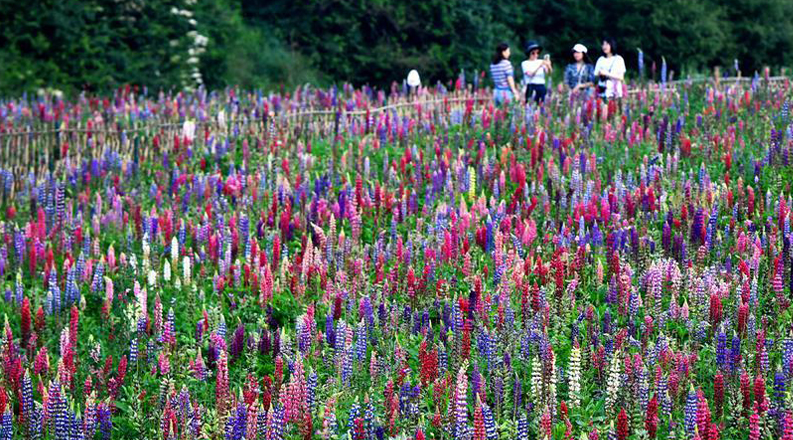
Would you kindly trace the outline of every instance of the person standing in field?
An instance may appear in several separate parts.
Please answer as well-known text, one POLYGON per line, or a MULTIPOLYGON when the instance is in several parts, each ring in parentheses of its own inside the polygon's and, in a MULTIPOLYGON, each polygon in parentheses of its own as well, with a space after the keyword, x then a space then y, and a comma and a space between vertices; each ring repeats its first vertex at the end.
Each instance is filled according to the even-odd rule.
POLYGON ((521 66, 523 73, 526 86, 526 93, 525 98, 527 103, 531 98, 538 104, 544 102, 547 91, 545 83, 546 75, 550 75, 553 70, 549 55, 540 60, 540 54, 543 48, 536 42, 533 41, 528 43, 527 47, 528 59, 522 62, 521 66))
POLYGON ((602 42, 602 48, 603 54, 597 61, 593 72, 598 79, 598 94, 607 101, 613 99, 620 100, 623 96, 623 86, 626 69, 624 60, 620 55, 616 54, 617 46, 615 41, 610 38, 604 38, 602 42))
POLYGON ((594 85, 594 68, 589 59, 587 53, 587 48, 581 44, 575 44, 572 50, 573 62, 567 65, 564 72, 564 82, 573 96, 591 96, 591 92, 594 85))
POLYGON ((495 86, 494 93, 495 104, 498 106, 509 103, 511 99, 520 100, 520 95, 515 85, 514 76, 514 70, 512 64, 508 61, 511 53, 508 43, 501 43, 496 48, 495 54, 490 67, 490 72, 495 86))

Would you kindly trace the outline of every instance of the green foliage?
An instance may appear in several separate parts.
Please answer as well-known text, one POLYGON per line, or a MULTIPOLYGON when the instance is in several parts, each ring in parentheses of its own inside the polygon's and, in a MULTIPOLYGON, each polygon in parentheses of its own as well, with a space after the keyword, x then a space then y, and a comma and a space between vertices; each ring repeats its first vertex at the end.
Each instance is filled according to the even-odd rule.
POLYGON ((192 31, 209 38, 197 61, 203 84, 213 90, 229 85, 268 89, 311 83, 347 82, 385 87, 404 78, 410 69, 417 68, 426 84, 453 79, 462 68, 469 72, 486 70, 496 44, 504 40, 512 45, 514 65, 524 59, 523 46, 530 38, 541 41, 559 68, 568 61, 569 48, 578 41, 587 45, 594 61, 603 35, 615 36, 629 68, 636 68, 636 48, 644 50, 648 75, 659 76, 661 56, 665 57, 671 70, 686 73, 700 72, 720 64, 730 74, 736 58, 745 76, 763 68, 789 66, 793 52, 793 3, 786 0, 666 0, 555 0, 483 2, 474 0, 430 0, 414 2, 395 0, 309 0, 298 2, 283 0, 168 0, 160 1, 122 0, 45 0, 27 3, 23 9, 15 0, 0 0, 0 93, 12 94, 44 87, 60 88, 66 91, 108 91, 125 84, 145 85, 154 90, 196 86, 194 64, 189 63, 192 31), (176 14, 174 10, 190 10, 190 16, 176 14))
POLYGON ((184 37, 188 31, 188 23, 171 12, 171 8, 180 6, 181 1, 144 2, 100 0, 94 1, 72 0, 57 1, 47 0, 27 3, 24 8, 14 0, 1 0, 0 5, 0 59, 3 67, 0 77, 3 92, 15 92, 49 86, 60 87, 70 90, 88 89, 92 90, 113 88, 128 82, 153 87, 169 87, 179 83, 183 61, 175 56, 184 50, 184 37))
POLYGON ((744 74, 750 74, 766 65, 781 67, 790 63, 793 44, 793 4, 785 0, 758 0, 721 2, 713 0, 673 0, 662 2, 647 0, 558 0, 483 2, 471 0, 433 0, 410 2, 392 0, 358 1, 313 0, 303 2, 243 0, 243 16, 251 23, 267 22, 281 39, 308 57, 314 65, 334 79, 385 86, 404 77, 408 69, 417 68, 427 80, 449 80, 462 68, 470 71, 487 69, 494 46, 501 41, 512 43, 513 64, 523 59, 523 46, 530 38, 539 40, 559 65, 566 63, 573 43, 582 42, 590 47, 593 60, 598 56, 601 37, 608 35, 616 38, 629 67, 636 67, 636 48, 645 51, 648 75, 654 61, 660 70, 661 56, 665 57, 671 69, 686 72, 699 71, 718 65, 732 67, 733 58, 739 59, 744 74))

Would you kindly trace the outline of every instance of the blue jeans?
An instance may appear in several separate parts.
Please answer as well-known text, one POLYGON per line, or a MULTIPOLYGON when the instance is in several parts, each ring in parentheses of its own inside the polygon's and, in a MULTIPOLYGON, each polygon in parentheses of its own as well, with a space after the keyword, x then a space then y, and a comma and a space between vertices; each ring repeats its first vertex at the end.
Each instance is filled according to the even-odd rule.
POLYGON ((494 96, 495 106, 499 106, 506 103, 509 103, 512 97, 512 94, 510 89, 495 88, 494 92, 494 96))

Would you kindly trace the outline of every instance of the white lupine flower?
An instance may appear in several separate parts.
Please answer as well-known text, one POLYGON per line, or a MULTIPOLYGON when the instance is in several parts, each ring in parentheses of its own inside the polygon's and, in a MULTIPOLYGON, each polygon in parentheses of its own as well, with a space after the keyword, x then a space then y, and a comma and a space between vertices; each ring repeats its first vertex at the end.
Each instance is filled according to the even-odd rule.
POLYGON ((531 394, 535 405, 539 405, 542 395, 542 379, 541 362, 539 358, 535 358, 532 362, 531 383, 531 394))
POLYGON ((189 257, 188 256, 184 256, 183 261, 183 276, 185 283, 190 284, 191 282, 191 262, 189 257))
POLYGON ((124 313, 128 322, 130 331, 134 334, 137 330, 137 319, 139 306, 133 302, 129 302, 126 307, 124 313))
POLYGON ((555 406, 557 399, 557 377, 556 360, 556 356, 551 356, 551 372, 548 390, 547 395, 548 402, 550 402, 552 407, 555 406))
POLYGON ((146 232, 143 237, 142 249, 144 258, 148 259, 150 251, 149 238, 148 232, 146 232))
POLYGON ((179 243, 176 237, 175 236, 172 238, 170 250, 171 256, 171 261, 174 262, 178 262, 179 248, 179 243))
POLYGON ((149 270, 148 275, 148 285, 153 288, 154 287, 156 282, 157 276, 156 272, 153 270, 149 270))
POLYGON ((577 407, 580 406, 580 395, 581 387, 580 380, 581 358, 581 351, 578 346, 574 346, 571 350, 569 369, 569 379, 570 401, 573 407, 577 407))
POLYGON ((606 411, 610 414, 611 413, 616 402, 620 383, 620 360, 619 356, 616 352, 612 358, 610 365, 609 373, 607 381, 606 411))
POLYGON ((190 120, 186 120, 183 125, 183 136, 192 141, 195 137, 195 130, 196 126, 194 121, 190 120))
POLYGON ((170 282, 171 278, 171 268, 170 264, 168 260, 166 260, 164 264, 163 273, 163 277, 166 282, 170 282))

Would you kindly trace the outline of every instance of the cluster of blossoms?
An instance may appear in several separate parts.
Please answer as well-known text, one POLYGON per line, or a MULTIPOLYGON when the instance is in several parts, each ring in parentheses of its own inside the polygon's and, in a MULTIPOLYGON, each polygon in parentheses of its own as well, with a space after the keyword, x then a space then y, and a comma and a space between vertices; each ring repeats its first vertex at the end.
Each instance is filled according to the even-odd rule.
MULTIPOLYGON (((793 352, 790 157, 793 129, 788 113, 791 85, 765 83, 637 90, 620 103, 550 97, 542 108, 494 108, 484 90, 469 91, 461 81, 420 92, 433 100, 380 112, 374 108, 406 99, 396 86, 388 94, 367 89, 298 90, 288 95, 228 91, 137 97, 126 89, 104 99, 82 96, 72 104, 51 96, 4 101, 0 107, 0 133, 59 122, 64 129, 80 127, 79 135, 58 137, 60 153, 51 170, 0 165, 3 216, 0 222, 0 305, 6 317, 0 335, 0 438, 223 438, 236 440, 434 438, 462 440, 526 439, 783 438, 793 437, 793 352), (169 125, 141 134, 123 132, 125 121, 169 125), (320 108, 332 118, 311 120, 285 117, 320 108)), ((28 147, 53 151, 46 138, 27 137, 28 147)))

